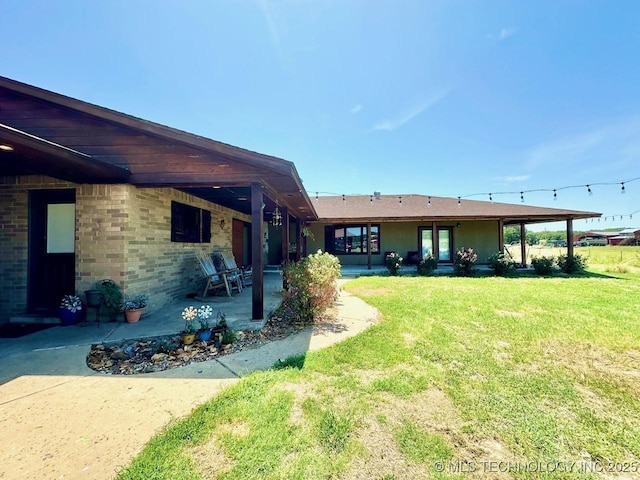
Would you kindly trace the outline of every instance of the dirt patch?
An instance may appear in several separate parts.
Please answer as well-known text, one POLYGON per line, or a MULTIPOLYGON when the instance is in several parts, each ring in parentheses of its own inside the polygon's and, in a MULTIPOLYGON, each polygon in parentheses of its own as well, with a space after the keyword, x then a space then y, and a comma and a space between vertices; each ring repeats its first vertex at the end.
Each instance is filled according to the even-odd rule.
POLYGON ((233 460, 227 456, 223 448, 220 447, 217 442, 217 437, 214 436, 211 440, 194 448, 187 450, 185 453, 192 458, 197 467, 198 472, 204 480, 212 480, 216 479, 233 468, 233 460))

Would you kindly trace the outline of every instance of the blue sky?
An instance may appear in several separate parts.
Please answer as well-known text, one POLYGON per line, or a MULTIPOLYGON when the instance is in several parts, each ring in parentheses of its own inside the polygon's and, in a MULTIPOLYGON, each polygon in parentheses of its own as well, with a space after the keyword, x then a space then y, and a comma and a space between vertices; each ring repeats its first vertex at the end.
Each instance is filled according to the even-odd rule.
MULTIPOLYGON (((525 204, 603 212, 609 221, 576 222, 576 229, 640 226, 640 179, 627 183, 622 196, 620 182, 640 177, 640 4, 635 1, 432 1, 332 0, 94 1, 4 0, 1 15, 2 75, 160 123, 294 162, 311 196, 317 191, 341 194, 409 194, 456 196, 579 186, 559 191, 555 202, 552 192, 525 192, 525 204), (593 195, 588 195, 585 185, 592 184, 593 195)), ((520 193, 492 196, 495 201, 520 203, 520 193)), ((487 194, 470 198, 488 200, 487 194)))

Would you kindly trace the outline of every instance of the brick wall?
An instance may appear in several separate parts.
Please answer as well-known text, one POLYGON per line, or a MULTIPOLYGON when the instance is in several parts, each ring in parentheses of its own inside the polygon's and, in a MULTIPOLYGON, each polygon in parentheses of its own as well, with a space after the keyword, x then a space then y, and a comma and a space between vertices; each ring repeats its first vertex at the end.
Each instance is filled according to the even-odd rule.
POLYGON ((8 321, 11 316, 25 313, 27 298, 28 254, 28 218, 29 190, 36 189, 72 188, 74 184, 42 176, 26 176, 24 177, 0 177, 0 319, 0 323, 8 321))
POLYGON ((195 260, 194 249, 201 249, 209 253, 217 249, 231 249, 231 232, 232 218, 251 221, 249 216, 170 188, 140 188, 130 185, 80 185, 40 176, 0 177, 0 304, 0 323, 25 312, 27 299, 28 233, 28 205, 29 189, 76 188, 76 293, 92 288, 99 279, 111 278, 123 288, 125 295, 150 294, 150 312, 190 292, 199 292, 203 285, 202 275, 195 260), (172 200, 212 211, 212 237, 211 244, 171 243, 171 204, 172 200), (224 230, 220 229, 220 219, 226 220, 224 230))
POLYGON ((250 216, 229 209, 203 200, 175 189, 137 188, 130 186, 131 192, 125 248, 125 294, 147 293, 150 297, 151 309, 161 306, 177 298, 183 298, 187 293, 200 292, 204 285, 202 274, 195 258, 194 251, 198 249, 210 253, 215 250, 224 249, 231 249, 231 233, 232 217, 250 222, 250 216), (171 242, 171 204, 174 200, 179 202, 212 211, 211 228, 211 244, 171 242), (224 230, 219 229, 221 219, 225 220, 224 230))

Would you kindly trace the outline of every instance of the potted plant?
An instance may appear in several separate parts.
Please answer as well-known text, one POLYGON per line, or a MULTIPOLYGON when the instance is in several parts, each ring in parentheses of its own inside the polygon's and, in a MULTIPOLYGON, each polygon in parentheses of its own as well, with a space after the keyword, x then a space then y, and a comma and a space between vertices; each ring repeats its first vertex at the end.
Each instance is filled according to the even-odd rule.
POLYGON ((124 312, 126 321, 129 323, 137 323, 143 313, 148 301, 148 295, 144 294, 140 294, 124 302, 122 308, 124 312))
POLYGON ((59 311, 59 315, 62 325, 70 325, 79 323, 83 319, 85 311, 80 297, 76 295, 67 294, 62 297, 59 311))
POLYGON ((112 280, 108 279, 104 279, 96 283, 96 289, 100 292, 102 304, 106 309, 108 313, 110 321, 116 321, 117 315, 120 311, 123 300, 123 295, 119 285, 112 280))
POLYGON ((85 290, 85 294, 86 302, 87 307, 94 308, 99 307, 102 303, 102 296, 100 291, 94 288, 94 289, 85 290))
POLYGON ((222 339, 224 335, 228 329, 228 326, 226 320, 226 316, 224 313, 218 312, 216 320, 216 324, 212 331, 216 345, 218 346, 222 343, 222 339))
POLYGON ((197 329, 195 323, 198 316, 198 310, 193 307, 194 306, 189 306, 184 309, 182 313, 182 317, 185 322, 185 327, 181 334, 182 344, 187 345, 192 344, 195 340, 197 329))
POLYGON ((207 305, 202 305, 198 310, 198 319, 200 326, 197 334, 200 341, 209 341, 212 333, 211 329, 211 325, 209 319, 212 314, 212 310, 211 306, 207 305))

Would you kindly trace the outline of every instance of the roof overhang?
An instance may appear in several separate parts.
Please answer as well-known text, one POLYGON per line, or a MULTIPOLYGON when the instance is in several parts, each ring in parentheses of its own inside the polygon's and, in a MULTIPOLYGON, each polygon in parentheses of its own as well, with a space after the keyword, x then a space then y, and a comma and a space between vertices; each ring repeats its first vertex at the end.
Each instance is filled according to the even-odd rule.
POLYGON ((419 195, 412 194, 403 196, 391 195, 377 197, 371 196, 354 196, 342 198, 338 196, 316 198, 316 210, 319 214, 318 222, 327 224, 350 223, 416 222, 422 223, 476 221, 501 221, 506 225, 543 223, 600 217, 601 213, 584 211, 540 207, 473 200, 419 195))
POLYGON ((0 151, 0 164, 5 175, 28 175, 33 174, 49 176, 78 183, 115 183, 127 181, 130 172, 120 167, 97 160, 86 154, 46 140, 0 123, 0 145, 4 146, 0 151))

